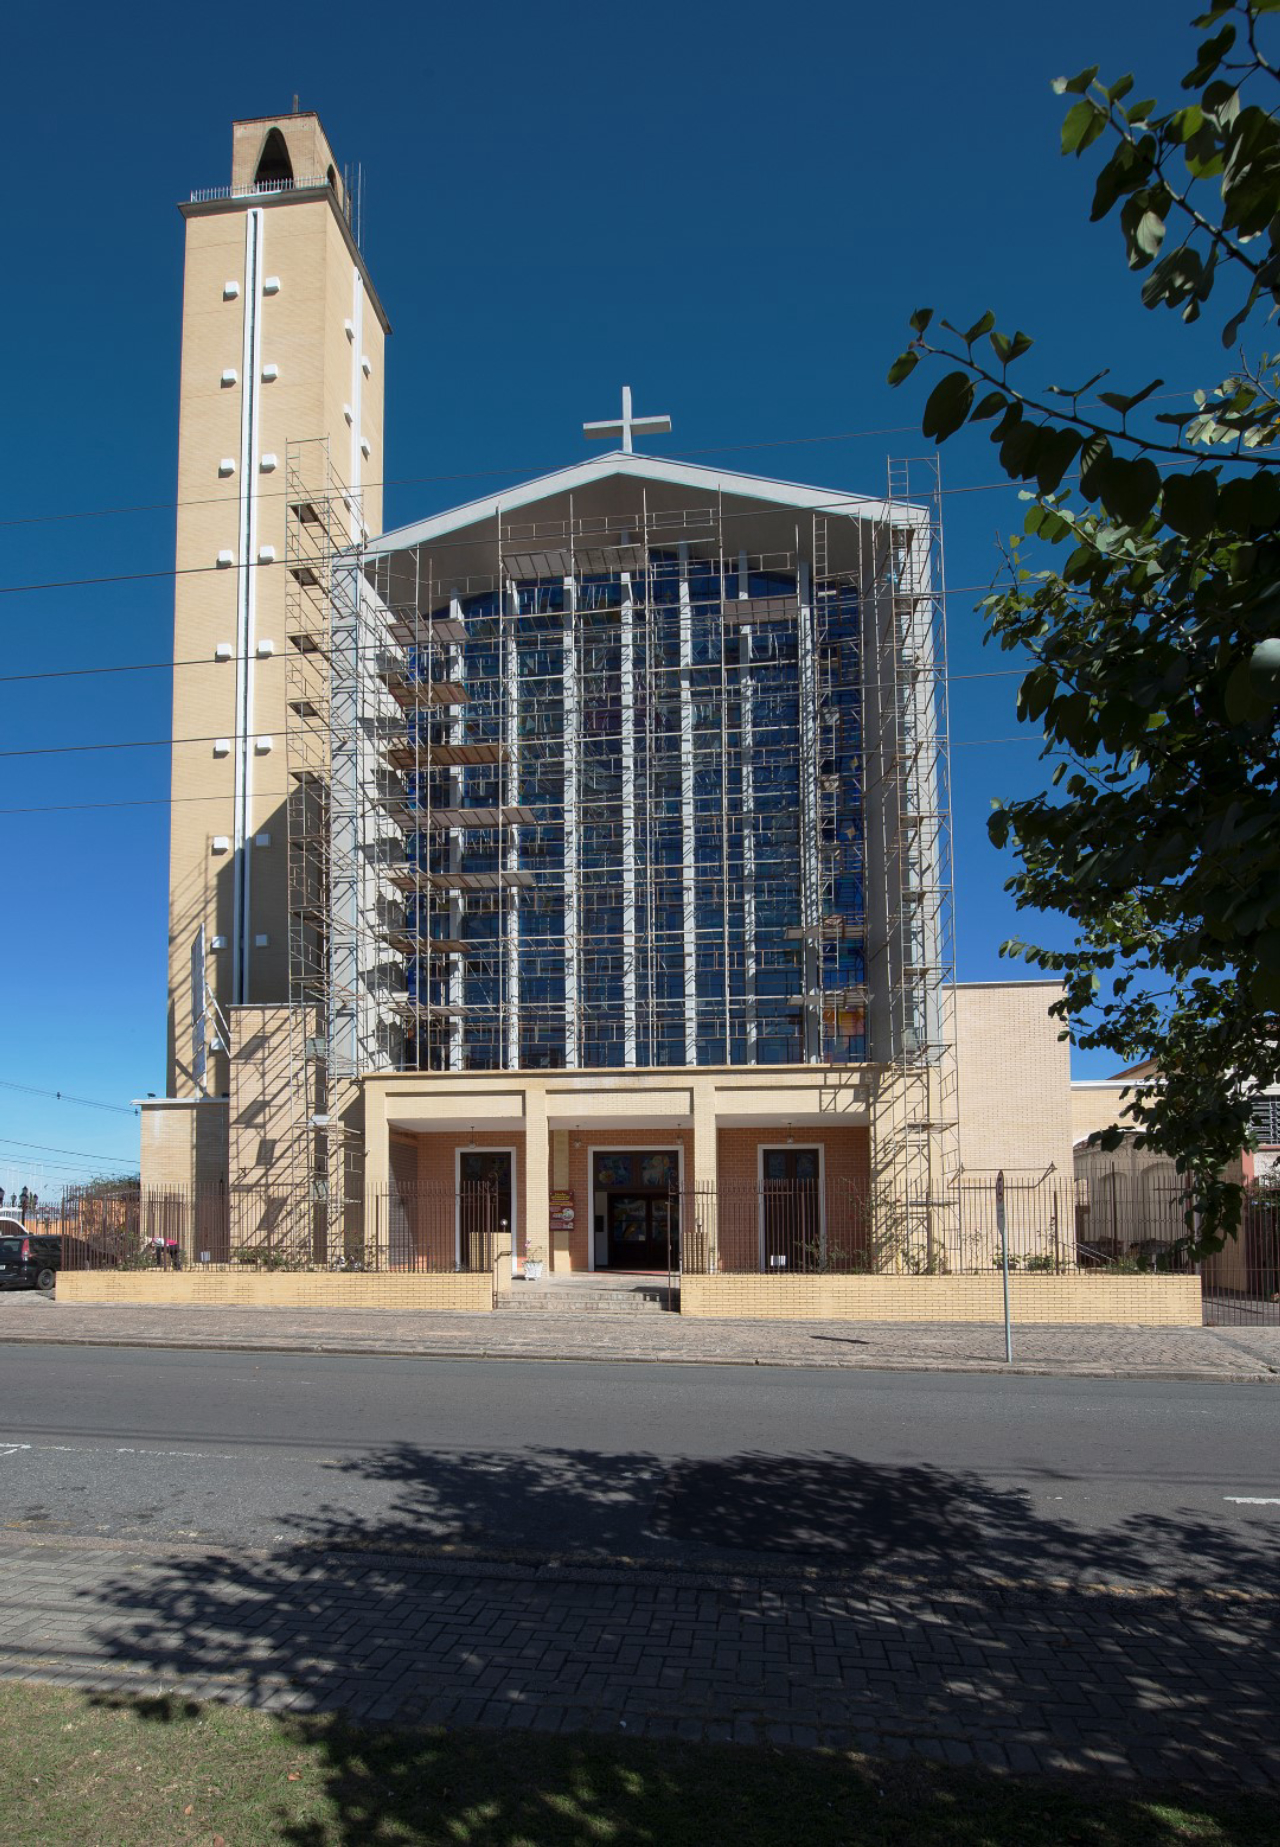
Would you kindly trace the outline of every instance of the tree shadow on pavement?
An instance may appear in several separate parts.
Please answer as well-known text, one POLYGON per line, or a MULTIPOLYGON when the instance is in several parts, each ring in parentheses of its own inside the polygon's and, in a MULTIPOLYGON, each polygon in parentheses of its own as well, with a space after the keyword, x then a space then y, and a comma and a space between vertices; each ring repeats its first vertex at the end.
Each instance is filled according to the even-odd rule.
MULTIPOLYGON (((1019 1769, 1132 1770, 1155 1779, 1245 1783, 1280 1779, 1273 1715, 1280 1705, 1273 1542, 1262 1525, 1223 1526, 1193 1514, 1133 1518, 1100 1532, 1043 1516, 1028 1496, 960 1470, 870 1465, 836 1454, 787 1458, 758 1454, 667 1467, 652 1456, 568 1451, 443 1453, 403 1443, 335 1464, 332 1504, 286 1525, 295 1540, 272 1554, 164 1556, 89 1592, 95 1657, 156 1679, 175 1695, 262 1706, 335 1742, 355 1736, 327 1714, 385 1724, 848 1744, 871 1751, 920 1749, 952 1762, 971 1747, 1019 1769), (342 1478, 391 1490, 374 1521, 342 1506, 342 1478), (645 1527, 659 1550, 637 1568, 621 1562, 645 1527), (1253 1596, 1204 1590, 1211 1579, 1253 1596)), ((332 1783, 349 1821, 333 1840, 397 1839, 395 1777, 376 1832, 377 1782, 344 1756, 357 1746, 326 1741, 332 1783)), ((601 1839, 584 1820, 581 1830, 530 1839, 601 1839)), ((458 1837, 493 1842, 524 1837, 481 1829, 458 1837)))

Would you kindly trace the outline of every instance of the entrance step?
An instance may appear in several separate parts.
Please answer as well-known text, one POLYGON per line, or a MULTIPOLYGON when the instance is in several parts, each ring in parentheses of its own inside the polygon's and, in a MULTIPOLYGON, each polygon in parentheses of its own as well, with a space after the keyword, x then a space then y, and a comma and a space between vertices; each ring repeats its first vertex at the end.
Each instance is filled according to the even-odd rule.
POLYGON ((533 1283, 518 1279, 514 1280, 510 1293, 498 1295, 495 1305, 498 1310, 555 1315, 663 1313, 679 1310, 679 1287, 668 1289, 666 1279, 604 1278, 592 1275, 576 1279, 553 1279, 533 1283))

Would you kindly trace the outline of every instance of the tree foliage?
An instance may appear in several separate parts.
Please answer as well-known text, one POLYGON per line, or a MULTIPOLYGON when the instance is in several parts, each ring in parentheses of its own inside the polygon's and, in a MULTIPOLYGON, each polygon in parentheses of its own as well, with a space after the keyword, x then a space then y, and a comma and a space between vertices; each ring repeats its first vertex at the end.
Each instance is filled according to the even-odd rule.
POLYGON ((1271 354, 1248 346, 1280 306, 1280 126, 1274 106, 1280 71, 1263 44, 1280 0, 1222 0, 1192 22, 1201 36, 1177 108, 1137 99, 1132 75, 1104 84, 1094 67, 1053 86, 1070 101, 1062 127, 1062 153, 1078 158, 1101 146, 1091 217, 1116 217, 1145 306, 1193 321, 1228 296, 1223 345, 1238 349, 1232 372, 1182 411, 1154 410, 1160 378, 1130 392, 1103 387, 1104 371, 1073 387, 1022 388, 1029 336, 1002 332, 990 312, 963 331, 922 308, 911 317, 912 341, 888 374, 899 385, 922 364, 949 363, 925 402, 921 427, 939 444, 965 426, 987 423, 1005 475, 1024 486, 1024 532, 1010 542, 1007 574, 982 606, 991 638, 1034 657, 1019 692, 1020 718, 1043 729, 1046 758, 1056 759, 1050 787, 1029 799, 995 803, 988 832, 1021 861, 1009 885, 1020 909, 1056 912, 1072 920, 1077 940, 1064 952, 1016 940, 1003 949, 1065 980, 1059 1011, 1077 1044, 1159 1064, 1161 1083, 1131 1099, 1145 1144, 1173 1158, 1189 1180, 1204 1249, 1238 1229, 1242 1195, 1229 1170, 1249 1134, 1249 1092, 1280 1080, 1280 803, 1276 720, 1280 705, 1280 375, 1271 354))

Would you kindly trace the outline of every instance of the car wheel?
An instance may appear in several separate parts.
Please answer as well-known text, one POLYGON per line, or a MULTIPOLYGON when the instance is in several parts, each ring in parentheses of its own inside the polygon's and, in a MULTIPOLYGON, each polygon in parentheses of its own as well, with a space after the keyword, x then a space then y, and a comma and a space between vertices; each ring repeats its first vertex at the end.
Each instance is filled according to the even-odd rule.
POLYGON ((56 1283, 56 1272, 48 1267, 43 1267, 38 1271, 36 1279, 37 1288, 42 1292, 50 1293, 54 1290, 56 1283))

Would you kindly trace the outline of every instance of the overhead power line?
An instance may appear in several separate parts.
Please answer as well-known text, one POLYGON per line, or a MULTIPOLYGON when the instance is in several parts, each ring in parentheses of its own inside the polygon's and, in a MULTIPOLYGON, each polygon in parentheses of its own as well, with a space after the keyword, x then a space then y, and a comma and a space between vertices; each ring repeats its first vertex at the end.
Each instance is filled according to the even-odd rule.
MULTIPOLYGON (((0 808, 0 818, 59 813, 76 813, 149 807, 171 807, 193 803, 227 803, 233 799, 229 792, 223 791, 200 796, 129 798, 117 800, 15 806, 0 808)), ((948 751, 1019 744, 1043 745, 1046 741, 1043 735, 1027 733, 1002 737, 950 739, 947 743, 948 751)), ((254 801, 284 801, 288 799, 288 791, 254 791, 254 801)))
POLYGON ((18 1083, 16 1081, 0 1079, 0 1087, 104 1111, 126 1114, 131 1117, 137 1116, 137 1112, 134 1108, 81 1097, 59 1091, 52 1091, 18 1083))
MULTIPOLYGON (((921 433, 916 423, 779 439, 771 439, 671 450, 654 458, 675 460, 794 447, 809 447, 902 434, 917 436, 921 433)), ((226 504, 226 494, 159 502, 128 504, 58 513, 25 515, 0 520, 0 528, 69 522, 151 512, 171 512, 186 507, 226 504)), ((492 479, 514 475, 525 477, 557 472, 575 464, 558 460, 516 463, 476 470, 390 478, 363 484, 366 489, 422 485, 438 485, 455 481, 492 479)), ((1153 394, 1146 403, 1192 398, 1193 389, 1153 394)), ((286 497, 288 488, 260 491, 255 497, 260 501, 286 497)), ((1080 400, 1086 408, 1101 403, 1095 398, 1080 400)), ((944 493, 982 491, 977 489, 949 488, 944 493)), ((1005 482, 993 486, 1017 485, 1005 482)))
MULTIPOLYGON (((264 570, 282 568, 284 561, 277 559, 243 561, 240 565, 213 564, 116 573, 84 578, 36 581, 22 584, 0 585, 0 595, 7 596, 76 588, 109 586, 124 583, 177 579, 200 575, 223 575, 232 578, 239 569, 264 570)), ((844 493, 797 511, 837 513, 882 497, 861 493, 844 493)), ((429 549, 433 555, 458 549, 467 549, 475 545, 471 538, 433 541, 429 549)), ((1007 481, 973 486, 967 489, 942 489, 943 493, 1019 490, 1019 483, 1007 481)), ((759 507, 736 512, 721 512, 721 524, 759 517, 759 507)))
POLYGON ((0 1144, 62 1155, 79 1156, 91 1162, 115 1162, 123 1160, 127 1164, 133 1157, 121 1157, 111 1154, 101 1154, 88 1151, 67 1149, 55 1146, 23 1141, 12 1138, 0 1137, 0 1144))

